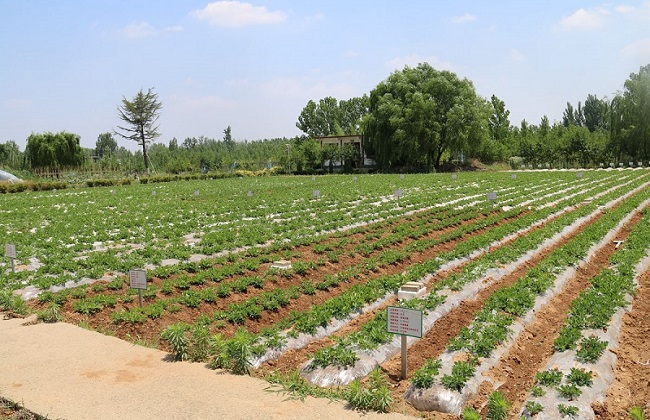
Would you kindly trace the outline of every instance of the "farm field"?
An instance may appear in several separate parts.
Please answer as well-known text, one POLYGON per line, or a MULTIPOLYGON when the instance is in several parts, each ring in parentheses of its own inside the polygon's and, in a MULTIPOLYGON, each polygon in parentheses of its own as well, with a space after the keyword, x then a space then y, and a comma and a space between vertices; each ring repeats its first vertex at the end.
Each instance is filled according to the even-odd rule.
POLYGON ((650 170, 619 170, 436 174, 250 178, 133 185, 0 195, 0 229, 3 241, 16 246, 15 273, 6 257, 2 260, 0 290, 30 296, 29 305, 45 319, 58 318, 141 344, 167 349, 179 360, 208 361, 212 367, 264 376, 271 382, 308 384, 329 389, 345 388, 347 397, 380 381, 388 394, 377 396, 381 408, 413 414, 446 412, 452 417, 505 412, 507 417, 558 418, 627 418, 631 408, 649 411, 650 388, 637 387, 629 396, 622 388, 650 381, 650 352, 645 344, 649 300, 650 228, 650 170), (422 339, 409 338, 407 379, 400 379, 400 337, 386 332, 386 307, 399 306, 423 311, 422 339), (398 303, 396 292, 405 282, 423 281, 426 295, 398 303), (137 291, 129 288, 128 270, 147 269, 147 285, 140 308, 137 291), (291 269, 271 267, 279 260, 291 261, 291 269))

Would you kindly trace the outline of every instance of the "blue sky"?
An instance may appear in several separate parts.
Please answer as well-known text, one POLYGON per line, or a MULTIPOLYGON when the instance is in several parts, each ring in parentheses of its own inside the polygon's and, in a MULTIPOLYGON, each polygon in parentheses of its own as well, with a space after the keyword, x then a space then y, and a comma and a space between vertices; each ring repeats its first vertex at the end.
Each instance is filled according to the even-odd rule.
MULTIPOLYGON (((147 0, 0 0, 0 142, 15 140, 23 150, 29 133, 66 130, 80 135, 82 146, 93 147, 98 135, 120 125, 116 109, 123 97, 132 98, 140 88, 154 87, 163 105, 158 142, 202 136, 221 139, 228 124, 236 141, 299 135, 295 122, 308 100, 332 96, 340 100, 368 93, 394 71, 426 61, 435 68, 449 70, 472 81, 478 93, 488 99, 493 93, 506 102, 513 126, 524 120, 537 125, 544 114, 551 120, 560 120, 567 101, 576 105, 590 94, 611 98, 623 85, 629 74, 650 63, 650 1, 613 2, 557 0, 549 1, 355 1, 259 0, 245 1, 147 0)), ((135 150, 136 144, 121 140, 119 144, 135 150)))

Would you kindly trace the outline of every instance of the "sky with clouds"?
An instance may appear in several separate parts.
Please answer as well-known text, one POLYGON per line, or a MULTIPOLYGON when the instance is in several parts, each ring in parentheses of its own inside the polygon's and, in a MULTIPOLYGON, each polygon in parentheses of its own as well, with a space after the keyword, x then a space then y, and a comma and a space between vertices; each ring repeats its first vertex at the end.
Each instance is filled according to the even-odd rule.
MULTIPOLYGON (((0 0, 0 142, 15 140, 23 150, 29 133, 66 130, 80 135, 82 146, 93 147, 98 135, 119 126, 117 108, 123 97, 132 98, 140 89, 155 88, 163 105, 158 142, 202 136, 220 139, 229 124, 236 141, 300 135, 295 123, 307 101, 332 96, 340 100, 366 94, 394 71, 426 61, 439 70, 450 70, 472 81, 478 93, 488 99, 493 94, 505 101, 513 126, 524 120, 536 125, 545 114, 551 121, 560 120, 568 100, 575 105, 589 94, 610 98, 623 88, 624 80, 650 62, 650 1, 627 1, 623 3, 566 0, 489 2, 482 0, 437 1, 333 0, 325 1, 283 0, 219 1, 175 0, 0 0)), ((134 150, 136 144, 119 143, 134 150)))

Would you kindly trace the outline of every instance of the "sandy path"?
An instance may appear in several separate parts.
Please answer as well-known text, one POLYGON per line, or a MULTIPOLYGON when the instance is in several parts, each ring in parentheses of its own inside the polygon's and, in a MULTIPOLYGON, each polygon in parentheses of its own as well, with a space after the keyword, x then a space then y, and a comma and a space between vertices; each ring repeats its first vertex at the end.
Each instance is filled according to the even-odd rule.
POLYGON ((235 376, 208 369, 203 364, 171 363, 164 360, 167 353, 158 350, 135 346, 119 339, 64 323, 22 326, 23 319, 0 320, 0 395, 22 404, 28 409, 52 419, 122 419, 342 419, 353 418, 376 419, 408 419, 399 413, 383 415, 371 413, 365 415, 346 409, 343 403, 331 403, 327 400, 308 398, 304 403, 298 400, 286 400, 285 396, 264 391, 268 384, 261 380, 245 376, 235 376))

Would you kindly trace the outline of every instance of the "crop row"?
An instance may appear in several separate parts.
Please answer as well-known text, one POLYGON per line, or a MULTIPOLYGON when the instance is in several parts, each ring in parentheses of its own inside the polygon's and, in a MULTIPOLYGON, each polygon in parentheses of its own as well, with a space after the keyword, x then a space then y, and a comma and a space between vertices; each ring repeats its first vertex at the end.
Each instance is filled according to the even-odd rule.
MULTIPOLYGON (((453 391, 464 393, 465 399, 472 391, 465 388, 468 381, 475 377, 480 381, 479 375, 496 362, 493 352, 497 346, 505 341, 508 336, 512 342, 514 323, 525 316, 533 307, 541 301, 548 290, 553 287, 565 270, 574 266, 588 255, 594 243, 600 240, 642 202, 648 198, 647 190, 642 190, 602 216, 598 223, 590 224, 572 240, 561 247, 556 249, 512 286, 501 289, 488 298, 483 308, 476 316, 471 325, 450 341, 447 353, 443 354, 441 361, 432 360, 420 371, 414 375, 413 388, 431 387, 436 384, 453 391), (441 378, 433 378, 441 373, 441 378)), ((438 389, 428 398, 435 399, 435 393, 442 391, 438 389)))

